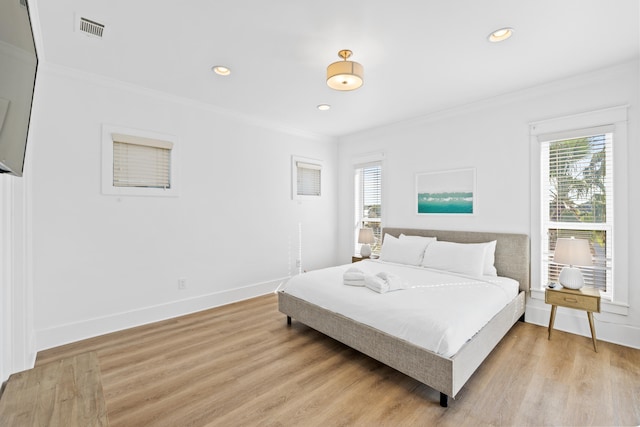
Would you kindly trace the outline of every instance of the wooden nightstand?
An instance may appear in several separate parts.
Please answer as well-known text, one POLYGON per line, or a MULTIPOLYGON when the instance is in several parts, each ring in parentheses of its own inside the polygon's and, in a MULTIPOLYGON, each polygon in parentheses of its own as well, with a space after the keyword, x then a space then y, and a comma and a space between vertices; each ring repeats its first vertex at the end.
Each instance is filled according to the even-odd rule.
POLYGON ((557 306, 572 308, 586 311, 588 317, 592 338, 593 346, 596 353, 597 351, 597 345, 595 329, 593 319, 593 312, 600 313, 600 294, 598 290, 594 288, 582 288, 578 290, 574 290, 560 287, 558 288, 546 288, 545 293, 545 303, 552 305, 548 330, 548 338, 550 341, 554 323, 557 306))
POLYGON ((352 263, 358 262, 363 260, 366 259, 377 259, 378 257, 378 255, 373 255, 369 257, 363 257, 360 255, 352 255, 352 263))

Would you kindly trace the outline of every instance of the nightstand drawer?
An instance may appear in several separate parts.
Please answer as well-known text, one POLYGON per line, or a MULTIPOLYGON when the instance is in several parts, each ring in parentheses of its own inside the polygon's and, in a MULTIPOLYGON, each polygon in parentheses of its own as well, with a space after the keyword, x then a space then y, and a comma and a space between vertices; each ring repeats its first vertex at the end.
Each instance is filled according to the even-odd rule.
POLYGON ((545 302, 549 304, 572 308, 580 309, 593 312, 599 312, 599 298, 590 296, 571 293, 567 293, 560 291, 549 291, 545 293, 545 302))

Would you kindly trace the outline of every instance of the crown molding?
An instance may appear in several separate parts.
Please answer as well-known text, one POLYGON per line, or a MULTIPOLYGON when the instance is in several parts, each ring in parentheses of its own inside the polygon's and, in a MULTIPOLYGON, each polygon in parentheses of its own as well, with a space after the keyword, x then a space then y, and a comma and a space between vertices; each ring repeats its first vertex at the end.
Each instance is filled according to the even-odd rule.
POLYGON ((126 91, 137 95, 156 99, 161 101, 174 103, 187 107, 201 109, 227 118, 243 124, 281 133, 325 143, 333 143, 337 141, 336 137, 314 133, 268 121, 262 120, 252 116, 238 113, 196 100, 144 87, 101 75, 49 62, 39 64, 39 73, 50 74, 99 86, 106 88, 126 91))
POLYGON ((396 129, 419 126, 429 123, 436 122, 458 116, 536 98, 550 94, 556 93, 560 90, 568 90, 603 81, 614 79, 623 74, 629 73, 632 69, 640 67, 640 60, 635 59, 608 67, 585 73, 571 76, 565 78, 486 98, 440 110, 426 113, 422 115, 386 124, 373 128, 340 136, 339 141, 352 136, 362 137, 371 134, 376 134, 382 130, 389 131, 396 129))

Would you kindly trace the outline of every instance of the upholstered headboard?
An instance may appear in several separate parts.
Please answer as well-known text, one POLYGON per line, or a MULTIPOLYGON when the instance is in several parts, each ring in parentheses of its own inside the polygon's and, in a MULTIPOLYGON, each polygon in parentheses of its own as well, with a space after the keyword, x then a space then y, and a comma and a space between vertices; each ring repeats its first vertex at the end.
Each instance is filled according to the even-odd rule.
POLYGON ((461 243, 480 243, 496 240, 495 263, 498 275, 508 277, 518 281, 520 290, 529 291, 530 287, 530 247, 529 236, 524 234, 517 234, 490 232, 481 232, 459 231, 416 229, 388 227, 383 229, 383 234, 388 234, 397 237, 401 234, 435 237, 439 240, 461 243))

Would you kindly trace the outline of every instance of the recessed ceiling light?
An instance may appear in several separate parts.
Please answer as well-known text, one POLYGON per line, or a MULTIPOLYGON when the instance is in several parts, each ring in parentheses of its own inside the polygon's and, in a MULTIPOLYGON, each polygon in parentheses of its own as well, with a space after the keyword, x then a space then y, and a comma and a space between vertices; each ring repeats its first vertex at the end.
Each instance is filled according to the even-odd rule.
POLYGON ((318 110, 322 111, 326 111, 330 109, 332 107, 328 104, 320 104, 317 106, 318 110))
POLYGON ((513 35, 513 28, 507 27, 496 30, 490 34, 489 33, 488 40, 491 42, 500 42, 505 40, 509 38, 513 35))
POLYGON ((231 74, 231 70, 228 67, 224 66, 215 66, 211 68, 217 74, 223 76, 227 76, 231 74))

